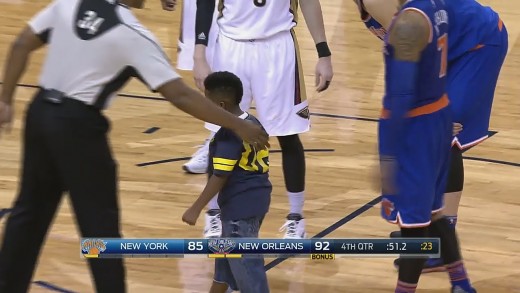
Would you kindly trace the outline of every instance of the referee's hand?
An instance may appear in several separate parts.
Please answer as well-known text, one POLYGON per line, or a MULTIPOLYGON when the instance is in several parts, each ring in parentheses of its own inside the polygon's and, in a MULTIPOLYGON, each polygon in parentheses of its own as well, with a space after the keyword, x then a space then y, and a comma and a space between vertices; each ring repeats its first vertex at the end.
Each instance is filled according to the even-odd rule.
POLYGON ((12 122, 13 116, 12 106, 10 104, 3 101, 0 101, 0 132, 4 131, 4 129, 9 133, 11 129, 12 122))
POLYGON ((250 121, 246 120, 240 120, 240 123, 236 126, 234 130, 238 136, 239 136, 246 142, 252 145, 258 149, 264 149, 270 147, 269 141, 269 136, 261 126, 250 121))

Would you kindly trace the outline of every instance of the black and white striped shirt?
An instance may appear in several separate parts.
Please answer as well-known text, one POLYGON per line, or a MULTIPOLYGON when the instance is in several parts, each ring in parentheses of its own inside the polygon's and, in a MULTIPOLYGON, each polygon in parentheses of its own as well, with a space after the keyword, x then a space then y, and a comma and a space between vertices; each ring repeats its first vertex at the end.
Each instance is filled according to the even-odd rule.
POLYGON ((181 77, 171 67, 167 57, 155 37, 136 18, 128 8, 114 0, 56 0, 41 11, 29 22, 29 26, 44 42, 48 43, 48 52, 40 77, 40 87, 47 89, 52 89, 62 92, 67 96, 104 109, 118 90, 132 77, 137 77, 147 85, 151 90, 155 90, 167 82, 181 77))

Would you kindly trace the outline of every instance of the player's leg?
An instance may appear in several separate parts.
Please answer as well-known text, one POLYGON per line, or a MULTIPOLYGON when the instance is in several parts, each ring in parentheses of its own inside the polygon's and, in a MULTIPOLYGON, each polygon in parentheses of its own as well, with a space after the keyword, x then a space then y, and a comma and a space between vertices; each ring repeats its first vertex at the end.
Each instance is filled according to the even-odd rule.
MULTIPOLYGON (((243 86, 243 96, 240 104, 241 110, 248 111, 251 105, 252 97, 251 87, 249 79, 249 65, 247 61, 249 57, 251 44, 248 42, 238 42, 223 36, 219 36, 216 44, 213 65, 214 72, 223 71, 228 71, 233 73, 240 78, 243 86), (234 56, 232 59, 230 56, 234 56)), ((205 215, 205 222, 204 235, 206 238, 219 237, 222 229, 220 218, 220 210, 217 201, 217 195, 208 204, 208 210, 205 215)), ((213 137, 220 127, 206 122, 205 127, 212 132, 210 137, 213 137)), ((204 152, 206 167, 208 163, 207 161, 208 149, 206 148, 204 152)), ((208 148, 209 146, 209 139, 208 142, 208 148)))
MULTIPOLYGON (((195 42, 195 38, 194 34, 195 30, 196 6, 196 0, 189 0, 187 1, 183 1, 183 12, 181 26, 182 26, 180 39, 182 38, 183 42, 179 44, 179 51, 177 64, 177 68, 183 70, 193 70, 193 58, 195 42)), ((188 162, 183 165, 183 169, 188 173, 195 174, 203 174, 207 172, 208 159, 209 143, 216 132, 210 131, 210 135, 192 156, 188 162)), ((216 40, 219 32, 219 28, 216 22, 218 12, 216 10, 213 17, 213 21, 208 39, 208 44, 206 50, 206 58, 210 67, 214 69, 213 63, 216 46, 216 40)), ((217 207, 216 199, 211 202, 212 206, 217 207)))
MULTIPOLYGON (((72 206, 75 213, 81 236, 87 238, 121 238, 119 208, 117 190, 117 166, 112 156, 107 136, 109 121, 99 112, 78 104, 80 102, 70 102, 70 115, 75 115, 80 118, 68 119, 62 130, 66 136, 64 140, 66 145, 62 149, 56 148, 56 153, 61 155, 60 166, 65 178, 65 183, 69 190, 72 206)), ((125 272, 122 259, 89 259, 88 261, 94 280, 96 292, 125 292, 125 272)))
POLYGON ((60 183, 58 171, 50 153, 48 144, 44 137, 48 121, 43 112, 46 106, 42 100, 32 102, 28 109, 23 139, 23 151, 20 190, 5 226, 0 255, 0 292, 27 292, 32 277, 39 253, 49 226, 54 216, 62 194, 62 187, 60 183))
MULTIPOLYGON (((260 256, 256 257, 244 258, 228 259, 228 261, 233 277, 236 282, 238 289, 241 293, 269 293, 269 288, 266 273, 264 266, 264 258, 260 256)), ((259 231, 263 217, 252 217, 254 218, 232 221, 226 221, 224 230, 228 230, 224 234, 231 238, 258 238, 259 231)))
MULTIPOLYGON (((450 223, 447 217, 444 217, 442 212, 444 201, 443 200, 451 164, 450 159, 451 154, 449 150, 451 143, 451 136, 447 135, 438 137, 439 146, 444 146, 437 150, 433 155, 438 163, 437 179, 435 189, 435 197, 432 204, 432 222, 429 228, 429 237, 440 238, 441 246, 441 256, 449 274, 452 287, 452 292, 469 293, 475 292, 471 286, 465 270, 461 255, 458 241, 454 227, 450 223)), ((452 128, 451 123, 446 122, 444 131, 449 134, 452 128)))
MULTIPOLYGON (((383 194, 382 207, 382 217, 390 222, 399 224, 401 228, 401 237, 426 237, 431 218, 431 209, 435 196, 435 189, 437 181, 437 168, 435 153, 435 146, 439 143, 436 132, 439 119, 435 113, 410 119, 407 123, 406 137, 402 141, 403 145, 397 155, 396 162, 397 169, 394 174, 384 174, 393 177, 397 194, 383 194)), ((399 277, 395 292, 415 292, 420 275, 426 258, 401 258, 399 269, 399 277)), ((381 119, 379 123, 379 152, 384 154, 394 138, 389 135, 393 132, 388 131, 388 120, 381 119)))
POLYGON ((286 188, 290 207, 286 222, 280 230, 285 230, 284 238, 305 238, 305 222, 303 215, 305 180, 305 158, 303 146, 298 135, 310 129, 309 111, 296 37, 290 31, 276 35, 268 40, 254 43, 257 59, 253 59, 253 67, 255 71, 251 84, 257 112, 257 116, 269 135, 278 137, 282 153, 282 164, 286 188))
MULTIPOLYGON (((462 151, 456 144, 451 149, 450 168, 449 166, 448 181, 444 197, 444 206, 443 213, 453 230, 456 226, 459 203, 461 198, 464 180, 464 175, 462 151)), ((446 270, 442 258, 431 258, 424 264, 423 273, 436 272, 441 272, 446 270)))

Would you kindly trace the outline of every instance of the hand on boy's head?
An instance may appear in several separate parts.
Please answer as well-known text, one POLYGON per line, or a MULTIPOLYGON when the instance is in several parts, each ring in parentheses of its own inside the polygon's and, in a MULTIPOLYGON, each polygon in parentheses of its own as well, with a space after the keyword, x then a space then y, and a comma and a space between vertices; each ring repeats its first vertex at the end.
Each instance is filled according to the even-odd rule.
POLYGON ((190 208, 186 210, 182 217, 182 221, 192 226, 196 224, 197 220, 200 215, 200 211, 197 210, 192 207, 190 207, 190 208))

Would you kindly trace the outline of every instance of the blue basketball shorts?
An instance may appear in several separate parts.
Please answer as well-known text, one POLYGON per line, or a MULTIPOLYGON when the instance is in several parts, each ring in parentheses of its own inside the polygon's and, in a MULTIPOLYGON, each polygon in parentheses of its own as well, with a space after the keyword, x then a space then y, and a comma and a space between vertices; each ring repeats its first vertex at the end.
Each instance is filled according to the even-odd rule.
MULTIPOLYGON (((406 123, 406 134, 396 158, 397 167, 394 175, 395 180, 396 194, 383 194, 381 214, 384 219, 392 223, 398 224, 402 227, 408 228, 429 226, 432 213, 441 210, 443 206, 443 196, 446 187, 449 168, 449 161, 452 137, 452 127, 451 110, 448 106, 434 113, 410 118, 406 123)), ((385 148, 393 138, 387 136, 387 120, 382 118, 379 122, 379 147, 380 153, 385 153, 385 148)))
POLYGON ((463 125, 463 129, 453 140, 453 144, 457 145, 460 149, 465 149, 475 145, 481 142, 487 138, 493 100, 500 71, 508 50, 508 34, 504 25, 501 30, 497 30, 501 37, 501 45, 490 45, 478 46, 479 48, 468 52, 460 57, 450 62, 448 67, 447 84, 447 92, 451 102, 451 107, 453 111, 453 121, 463 125))

